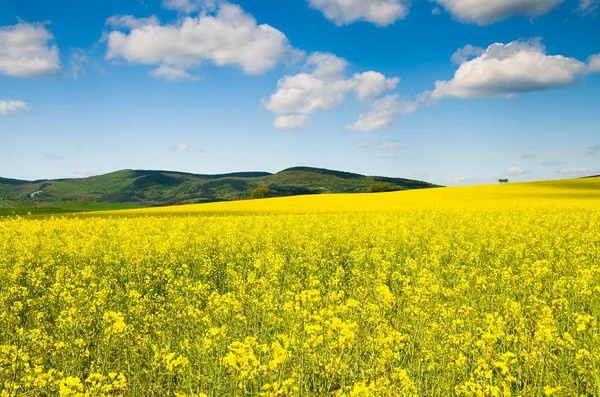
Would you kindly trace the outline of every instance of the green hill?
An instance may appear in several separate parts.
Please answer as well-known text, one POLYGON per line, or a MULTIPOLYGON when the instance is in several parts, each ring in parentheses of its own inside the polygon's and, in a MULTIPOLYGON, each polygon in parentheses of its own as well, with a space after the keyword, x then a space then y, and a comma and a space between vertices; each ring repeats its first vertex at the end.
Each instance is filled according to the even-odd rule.
POLYGON ((388 184, 392 190, 423 189, 437 186, 425 182, 406 179, 369 176, 345 172, 306 167, 295 167, 273 174, 265 172, 246 172, 212 175, 206 175, 166 171, 123 170, 107 174, 85 178, 28 181, 0 178, 0 208, 28 208, 58 206, 62 203, 82 202, 86 203, 129 204, 133 206, 156 206, 250 199, 252 190, 258 187, 268 187, 271 197, 313 194, 366 192, 373 184, 388 184))

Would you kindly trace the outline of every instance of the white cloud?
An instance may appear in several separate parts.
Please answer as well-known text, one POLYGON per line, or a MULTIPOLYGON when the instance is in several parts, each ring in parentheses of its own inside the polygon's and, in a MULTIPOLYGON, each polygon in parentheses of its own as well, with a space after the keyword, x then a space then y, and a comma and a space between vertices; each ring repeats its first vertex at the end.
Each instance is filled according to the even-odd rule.
POLYGON ((433 16, 434 15, 440 15, 442 11, 441 10, 439 7, 434 7, 436 8, 433 8, 431 12, 433 16))
MULTIPOLYGON (((266 109, 281 116, 294 115, 308 115, 333 109, 342 104, 350 92, 355 92, 358 99, 363 100, 377 96, 396 87, 400 79, 393 78, 389 79, 377 72, 368 72, 360 74, 356 74, 348 80, 345 76, 348 64, 345 60, 329 53, 317 52, 308 57, 305 67, 306 71, 293 76, 286 76, 279 80, 277 91, 271 97, 264 101, 266 109)), ((282 126, 287 124, 281 118, 277 124, 282 126)), ((307 125, 308 121, 307 116, 303 121, 303 125, 307 125)))
POLYGON ((545 54, 545 49, 538 40, 512 42, 506 45, 498 43, 489 46, 482 55, 472 60, 462 63, 456 72, 453 79, 448 81, 437 81, 432 97, 436 99, 447 97, 455 97, 464 98, 498 96, 510 97, 521 93, 562 87, 575 84, 581 76, 585 74, 587 70, 585 64, 573 58, 569 58, 559 55, 551 56, 545 54))
POLYGON ((588 70, 591 72, 600 72, 600 54, 595 54, 597 55, 592 55, 588 60, 588 70))
POLYGON ((386 141, 388 142, 383 142, 381 143, 381 147, 386 150, 396 151, 404 149, 404 147, 401 143, 392 141, 386 141))
POLYGON ((566 87, 579 83, 589 72, 600 71, 600 54, 591 56, 586 64, 574 58, 570 58, 560 55, 546 55, 546 49, 541 43, 541 39, 531 39, 526 41, 516 41, 506 44, 496 43, 491 45, 485 50, 468 45, 455 52, 452 57, 452 61, 460 64, 452 79, 447 81, 436 81, 434 91, 423 91, 414 102, 404 102, 401 107, 401 114, 412 113, 420 107, 434 104, 437 100, 448 97, 454 97, 464 99, 482 97, 501 97, 510 98, 522 93, 566 87), (468 60, 472 55, 477 58, 468 60))
POLYGON ((238 66, 248 74, 262 74, 273 68, 293 52, 285 35, 276 29, 266 24, 258 25, 255 19, 238 6, 226 3, 221 6, 215 15, 202 14, 196 17, 186 17, 172 24, 162 25, 145 25, 133 29, 128 33, 117 31, 109 32, 106 59, 124 58, 127 62, 170 67, 184 70, 200 66, 204 62, 208 61, 220 66, 238 66))
POLYGON ((375 101, 370 111, 361 115, 357 121, 347 126, 348 129, 365 132, 378 131, 390 127, 400 115, 400 110, 398 101, 399 95, 389 95, 381 99, 375 101))
POLYGON ((504 20, 516 15, 532 17, 536 17, 547 13, 566 0, 433 0, 446 9, 456 18, 460 21, 485 25, 504 20))
POLYGON ((85 73, 85 68, 83 64, 89 62, 89 58, 86 54, 84 50, 80 49, 76 49, 71 52, 69 63, 70 63, 70 69, 69 73, 74 79, 78 79, 81 75, 85 73))
POLYGON ((399 102, 399 95, 389 95, 373 103, 370 111, 361 115, 355 123, 345 126, 349 129, 365 132, 377 131, 391 127, 396 120, 401 116, 410 114, 415 112, 422 106, 427 106, 434 102, 431 97, 431 92, 425 91, 417 96, 416 100, 412 101, 403 100, 399 102))
POLYGON ((310 55, 306 61, 305 68, 316 78, 322 80, 338 80, 343 77, 349 65, 347 61, 334 55, 334 54, 322 52, 315 52, 310 55))
POLYGON ((505 174, 513 176, 521 176, 527 174, 528 172, 518 167, 512 166, 513 167, 509 167, 505 173, 505 174))
POLYGON ((472 58, 477 57, 481 55, 485 52, 485 49, 479 47, 475 47, 469 44, 464 47, 459 49, 452 55, 451 60, 454 63, 459 65, 472 58))
POLYGON ((157 17, 153 15, 149 17, 145 18, 137 18, 131 15, 116 15, 110 17, 105 21, 105 25, 113 28, 114 29, 120 29, 127 30, 140 28, 146 26, 159 26, 160 22, 157 17))
POLYGON ((369 71, 361 74, 355 74, 353 79, 358 100, 363 100, 367 98, 379 95, 383 92, 392 90, 396 88, 400 81, 400 78, 393 78, 387 79, 383 74, 373 71, 369 71))
POLYGON ((288 115, 286 116, 278 116, 275 120, 275 128, 279 130, 297 130, 304 129, 310 126, 311 120, 309 116, 305 115, 288 115))
POLYGON ((25 110, 29 109, 28 105, 24 102, 20 101, 0 101, 0 116, 5 116, 18 111, 25 110))
POLYGON ((150 72, 151 76, 158 79, 162 79, 171 82, 177 81, 194 80, 198 80, 199 77, 191 74, 182 69, 176 68, 169 66, 162 65, 157 69, 150 72))
POLYGON ((54 75, 61 71, 58 47, 49 44, 54 38, 51 32, 47 30, 44 24, 31 24, 23 22, 12 26, 0 27, 0 73, 17 77, 41 77, 54 75))
POLYGON ((271 96, 266 104, 266 108, 273 113, 282 114, 310 114, 333 109, 343 102, 346 94, 350 90, 347 80, 337 80, 329 81, 320 79, 311 74, 301 73, 301 74, 290 76, 286 76, 278 82, 278 90, 271 96))
POLYGON ((181 13, 188 14, 196 12, 203 10, 207 11, 211 11, 215 9, 217 5, 217 0, 163 0, 162 3, 163 8, 177 11, 181 13))
POLYGON ((182 152, 186 152, 190 149, 190 145, 186 143, 181 143, 177 145, 173 148, 175 151, 182 152))
POLYGON ((332 21, 339 26, 353 23, 359 21, 366 21, 382 27, 388 26, 393 24, 397 21, 405 18, 409 11, 411 0, 309 0, 309 3, 312 8, 319 10, 324 14, 326 18, 332 21))
POLYGON ((366 148, 371 147, 372 143, 369 141, 361 141, 356 143, 359 148, 366 148))
POLYGON ((570 177, 578 177, 589 176, 597 174, 600 174, 600 169, 593 169, 586 167, 581 167, 579 168, 564 168, 557 171, 555 171, 559 174, 570 177))
POLYGON ((580 2, 578 8, 578 12, 583 15, 597 15, 597 13, 600 8, 600 0, 580 0, 580 2))
POLYGON ((422 106, 430 106, 435 103, 434 99, 432 97, 432 91, 425 91, 417 95, 417 98, 413 101, 405 101, 401 103, 400 108, 400 114, 405 115, 410 114, 415 112, 422 106))

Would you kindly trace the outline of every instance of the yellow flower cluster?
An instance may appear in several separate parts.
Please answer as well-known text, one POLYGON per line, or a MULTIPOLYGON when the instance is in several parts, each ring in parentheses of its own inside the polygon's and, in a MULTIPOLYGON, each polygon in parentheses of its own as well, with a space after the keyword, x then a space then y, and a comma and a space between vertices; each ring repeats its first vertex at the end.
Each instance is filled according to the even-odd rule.
POLYGON ((542 185, 492 187, 456 189, 360 196, 325 196, 214 205, 190 215, 182 209, 132 212, 116 217, 11 218, 0 221, 0 396, 68 396, 73 397, 146 396, 204 397, 211 396, 533 396, 600 396, 600 183, 583 179, 555 189, 542 185), (462 193, 466 199, 461 205, 451 200, 462 193))

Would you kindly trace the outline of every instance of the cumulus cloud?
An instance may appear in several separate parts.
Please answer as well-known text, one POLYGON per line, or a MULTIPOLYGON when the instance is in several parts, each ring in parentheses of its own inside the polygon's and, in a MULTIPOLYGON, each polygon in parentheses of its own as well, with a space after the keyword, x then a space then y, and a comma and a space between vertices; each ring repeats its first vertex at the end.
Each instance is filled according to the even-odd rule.
POLYGON ((308 126, 309 115, 330 110, 342 104, 350 92, 354 92, 358 100, 366 100, 380 95, 384 92, 394 89, 400 80, 396 78, 388 78, 377 72, 368 72, 360 74, 356 74, 350 78, 345 77, 348 64, 345 60, 329 53, 316 52, 309 56, 304 67, 305 71, 296 75, 286 76, 279 80, 276 92, 263 102, 266 109, 280 116, 296 116, 290 119, 279 117, 276 123, 276 127, 287 126, 292 120, 297 121, 296 125, 308 126))
POLYGON ((513 16, 518 15, 532 17, 536 17, 547 13, 566 0, 459 0, 433 0, 450 12, 455 18, 463 22, 471 23, 475 23, 479 25, 486 25, 507 19, 513 16))
POLYGON ((151 76, 158 79, 162 79, 171 82, 177 81, 194 80, 198 80, 199 78, 198 76, 189 73, 182 69, 164 65, 162 65, 157 69, 150 72, 151 76))
POLYGON ((370 111, 361 115, 357 121, 347 126, 347 129, 365 132, 377 131, 390 127, 400 115, 400 109, 398 101, 399 95, 389 95, 381 99, 375 101, 370 111))
POLYGON ((24 102, 20 101, 0 101, 0 116, 5 116, 22 110, 26 110, 30 107, 24 102))
POLYGON ((362 114, 356 122, 346 126, 347 129, 365 132, 377 131, 391 127, 396 120, 401 116, 410 114, 415 112, 422 106, 428 106, 433 102, 430 92, 426 91, 417 96, 415 101, 399 100, 399 95, 389 95, 374 102, 369 112, 362 114))
POLYGON ((518 167, 512 166, 513 167, 509 167, 506 171, 505 174, 513 176, 521 176, 527 174, 528 172, 518 167))
POLYGON ((45 24, 31 24, 23 22, 12 26, 0 27, 0 73, 10 76, 19 77, 43 77, 58 74, 61 69, 58 48, 54 45, 49 44, 55 39, 52 33, 46 28, 45 24))
POLYGON ((128 30, 140 28, 146 26, 159 26, 160 22, 156 16, 152 16, 145 18, 137 18, 133 16, 129 15, 117 15, 109 17, 105 22, 105 25, 114 29, 119 29, 128 30))
POLYGON ((510 97, 524 92, 544 90, 572 85, 578 82, 580 77, 587 72, 586 65, 574 58, 569 58, 559 55, 545 55, 545 49, 537 39, 527 41, 517 41, 506 44, 497 43, 489 46, 481 56, 461 64, 452 79, 448 81, 437 81, 431 97, 437 99, 447 97, 465 98, 499 96, 510 97))
POLYGON ((203 10, 207 11, 211 11, 215 9, 217 5, 217 0, 163 0, 162 3, 163 8, 177 11, 181 13, 188 14, 196 12, 203 10))
POLYGON ((355 74, 353 80, 356 89, 357 99, 361 100, 378 95, 382 92, 394 90, 401 80, 398 78, 391 78, 387 79, 383 74, 372 71, 371 71, 360 74, 355 74))
POLYGON ((600 54, 595 54, 597 55, 592 55, 588 60, 588 70, 591 72, 600 72, 600 54))
POLYGON ((459 49, 452 55, 451 60, 454 63, 459 65, 472 58, 477 57, 481 55, 485 52, 485 49, 479 47, 475 47, 469 44, 464 47, 459 49))
POLYGON ((347 61, 334 55, 334 54, 322 52, 314 52, 306 61, 305 68, 309 71, 311 75, 320 80, 339 80, 345 73, 349 65, 347 61))
POLYGON ((339 26, 353 23, 359 21, 369 22, 382 27, 388 26, 393 24, 397 21, 405 18, 409 11, 411 2, 408 0, 308 0, 311 7, 320 11, 330 20, 339 26))
POLYGON ((585 15, 597 15, 598 12, 600 8, 600 0, 580 0, 580 2, 577 10, 580 14, 585 15))
POLYGON ((281 130, 298 130, 307 128, 310 124, 311 120, 309 116, 305 115, 289 115, 287 116, 278 116, 275 120, 275 128, 281 130))
POLYGON ((205 61, 220 66, 236 66, 242 68, 246 74, 262 74, 275 67, 278 63, 294 53, 286 37, 283 33, 267 24, 258 25, 254 18, 237 5, 226 3, 221 5, 216 14, 201 14, 196 17, 185 17, 172 24, 156 25, 148 24, 133 28, 129 32, 113 31, 108 34, 106 60, 123 59, 128 62, 174 68, 182 71, 201 66, 205 61))
MULTIPOLYGON (((429 106, 443 98, 454 97, 463 99, 481 97, 504 97, 509 98, 522 93, 565 87, 576 84, 591 71, 600 70, 600 54, 590 57, 587 65, 579 60, 558 55, 548 55, 539 38, 525 41, 515 41, 507 44, 495 43, 484 49, 469 45, 457 50, 452 57, 452 61, 460 64, 452 79, 447 81, 436 81, 434 91, 424 91, 413 101, 399 101, 397 96, 390 96, 373 103, 370 111, 360 116, 358 121, 346 128, 362 131, 373 131, 390 126, 399 116, 413 113, 423 106, 429 106)), ((399 82, 387 80, 392 88, 399 82)))
POLYGON ((271 96, 266 104, 266 108, 273 113, 282 114, 310 114, 330 110, 341 104, 350 88, 346 80, 322 80, 311 74, 302 73, 294 76, 286 76, 278 82, 278 90, 271 96))

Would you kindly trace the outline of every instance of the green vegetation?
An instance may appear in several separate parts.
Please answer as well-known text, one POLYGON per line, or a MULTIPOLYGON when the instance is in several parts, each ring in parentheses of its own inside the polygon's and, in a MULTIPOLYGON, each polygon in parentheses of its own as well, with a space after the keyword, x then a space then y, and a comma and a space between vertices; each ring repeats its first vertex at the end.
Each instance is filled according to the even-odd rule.
POLYGON ((254 189, 251 193, 251 198, 254 199, 263 199, 268 197, 269 193, 269 189, 265 187, 261 187, 254 189))
POLYGON ((403 190, 437 187, 425 182, 406 179, 366 176, 352 173, 305 167, 295 167, 273 174, 265 172, 248 172, 213 175, 202 175, 178 172, 156 171, 123 170, 103 175, 80 179, 67 179, 28 181, 0 178, 0 215, 25 214, 31 209, 32 214, 45 213, 60 213, 116 209, 115 205, 124 208, 217 202, 249 199, 253 197, 252 192, 261 187, 268 189, 268 197, 277 197, 316 194, 339 193, 360 193, 369 191, 369 187, 376 184, 388 184, 391 190, 403 190))
POLYGON ((399 189, 392 186, 388 183, 382 183, 378 184, 374 184, 370 186, 368 192, 371 193, 390 192, 399 190, 399 189))
POLYGON ((140 208, 141 206, 134 203, 117 203, 95 202, 72 202, 50 203, 15 202, 13 202, 13 206, 4 206, 0 205, 0 217, 5 216, 27 216, 30 212, 32 216, 41 215, 47 215, 86 212, 106 211, 128 209, 140 208))

